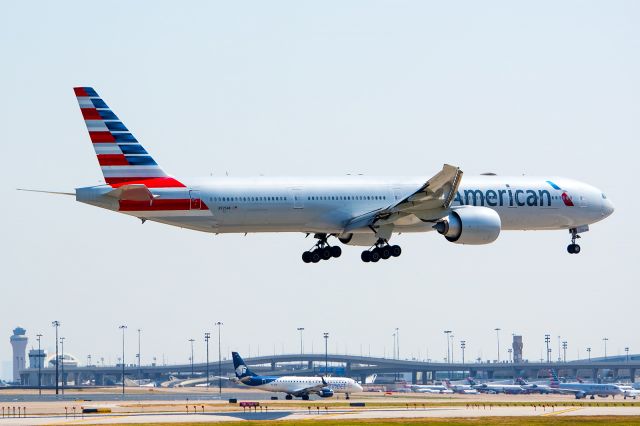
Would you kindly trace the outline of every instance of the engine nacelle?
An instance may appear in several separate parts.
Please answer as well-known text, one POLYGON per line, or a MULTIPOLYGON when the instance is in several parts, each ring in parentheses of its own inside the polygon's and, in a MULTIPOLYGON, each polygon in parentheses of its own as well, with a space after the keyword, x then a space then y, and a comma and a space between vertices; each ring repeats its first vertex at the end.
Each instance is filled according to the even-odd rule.
POLYGON ((334 395, 334 391, 326 386, 318 391, 318 395, 323 398, 331 397, 334 395))
POLYGON ((372 233, 352 233, 342 234, 337 237, 343 244, 358 246, 366 246, 368 247, 373 245, 377 242, 378 238, 375 234, 371 232, 372 233))
POLYGON ((501 221, 498 213, 491 209, 486 207, 476 207, 471 206, 458 208, 452 211, 446 219, 437 223, 434 227, 439 233, 445 236, 448 241, 459 244, 479 245, 492 243, 498 238, 501 228, 501 221))

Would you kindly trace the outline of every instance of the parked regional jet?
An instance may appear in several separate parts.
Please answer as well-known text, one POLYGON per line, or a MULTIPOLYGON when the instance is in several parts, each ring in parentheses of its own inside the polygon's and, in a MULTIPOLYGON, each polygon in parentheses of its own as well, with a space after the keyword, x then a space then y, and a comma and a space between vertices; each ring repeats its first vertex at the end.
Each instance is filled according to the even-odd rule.
POLYGON ((347 176, 330 178, 272 177, 243 178, 215 177, 190 181, 174 178, 162 169, 92 87, 76 87, 74 90, 106 183, 98 186, 77 188, 73 194, 77 201, 151 221, 211 233, 297 232, 314 235, 318 242, 301 256, 306 263, 340 257, 342 250, 338 245, 330 245, 328 237, 336 237, 342 244, 366 247, 360 257, 365 263, 401 256, 401 246, 388 244, 394 233, 436 231, 452 243, 476 245, 494 243, 502 230, 568 230, 571 238, 568 253, 580 253, 580 247, 575 241, 593 224, 611 215, 615 208, 602 191, 585 183, 562 177, 498 176, 491 174, 463 178, 463 172, 457 167, 445 164, 433 177, 383 177, 347 176))
POLYGON ((485 393, 496 393, 515 394, 519 394, 527 392, 522 386, 514 384, 510 384, 499 382, 476 383, 473 381, 471 381, 471 386, 480 392, 485 393))
POLYGON ((452 382, 445 380, 444 382, 448 389, 449 389, 455 393, 466 394, 479 394, 478 390, 473 388, 471 385, 458 382, 452 382))
POLYGON ((570 393, 574 394, 576 399, 585 398, 590 395, 593 400, 596 395, 603 397, 612 396, 614 399, 616 395, 622 395, 623 391, 620 387, 614 384, 586 383, 581 382, 579 383, 560 383, 556 371, 551 371, 552 377, 550 388, 555 389, 561 393, 570 393))
POLYGON ((360 392, 364 389, 351 378, 337 377, 313 377, 291 376, 260 376, 251 371, 247 366, 241 357, 238 352, 232 352, 232 355, 237 382, 266 391, 286 393, 286 399, 290 400, 294 397, 299 397, 304 400, 308 400, 310 394, 316 394, 322 397, 330 397, 337 393, 345 393, 348 400, 351 393, 360 392))
POLYGON ((537 393, 544 394, 553 393, 557 391, 552 389, 548 383, 548 381, 544 381, 528 382, 522 378, 519 378, 514 382, 519 385, 529 393, 537 393))
POLYGON ((636 389, 634 389, 632 385, 626 384, 618 384, 617 386, 619 387, 622 392, 624 396, 624 399, 631 398, 636 399, 639 395, 640 397, 640 390, 636 389))
POLYGON ((447 385, 411 385, 410 388, 412 392, 421 393, 425 393, 444 394, 453 393, 453 390, 448 389, 447 385))

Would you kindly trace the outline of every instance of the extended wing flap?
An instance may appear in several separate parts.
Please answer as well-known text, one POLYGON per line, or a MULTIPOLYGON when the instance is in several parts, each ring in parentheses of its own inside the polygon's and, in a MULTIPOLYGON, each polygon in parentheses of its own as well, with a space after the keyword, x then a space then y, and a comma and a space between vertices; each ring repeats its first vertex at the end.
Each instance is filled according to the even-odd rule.
POLYGON ((417 191, 394 206, 394 210, 398 211, 413 210, 426 210, 434 208, 448 208, 456 193, 462 177, 463 173, 459 168, 451 165, 445 164, 442 170, 430 179, 417 191))

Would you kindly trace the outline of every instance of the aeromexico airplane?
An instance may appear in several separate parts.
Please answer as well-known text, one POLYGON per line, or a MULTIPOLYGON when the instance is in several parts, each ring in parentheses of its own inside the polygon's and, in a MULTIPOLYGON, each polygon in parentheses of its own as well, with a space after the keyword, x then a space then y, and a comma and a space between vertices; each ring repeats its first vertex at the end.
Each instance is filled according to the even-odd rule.
POLYGON ((346 176, 331 178, 287 177, 276 178, 266 177, 245 178, 217 177, 189 181, 172 177, 161 168, 122 122, 91 87, 78 87, 74 90, 104 177, 106 184, 75 189, 77 201, 148 220, 204 232, 221 233, 294 232, 313 234, 318 242, 301 256, 306 263, 340 257, 342 249, 329 243, 329 237, 335 237, 343 244, 367 247, 361 254, 363 262, 376 262, 401 255, 401 246, 388 244, 393 235, 398 233, 436 231, 452 243, 477 245, 495 242, 502 230, 569 230, 571 238, 568 253, 580 253, 576 239, 593 224, 609 216, 615 208, 600 189, 575 180, 557 177, 535 177, 483 175, 463 178, 463 172, 457 167, 445 164, 433 177, 384 177, 346 176))
POLYGON ((290 400, 294 397, 299 397, 304 400, 308 400, 310 394, 316 394, 322 397, 330 397, 337 393, 345 393, 348 400, 350 394, 356 392, 360 392, 364 389, 357 383, 353 379, 340 377, 312 377, 290 376, 260 376, 251 371, 247 366, 241 357, 238 352, 232 352, 232 355, 237 382, 259 389, 272 392, 281 392, 286 393, 286 399, 290 400))

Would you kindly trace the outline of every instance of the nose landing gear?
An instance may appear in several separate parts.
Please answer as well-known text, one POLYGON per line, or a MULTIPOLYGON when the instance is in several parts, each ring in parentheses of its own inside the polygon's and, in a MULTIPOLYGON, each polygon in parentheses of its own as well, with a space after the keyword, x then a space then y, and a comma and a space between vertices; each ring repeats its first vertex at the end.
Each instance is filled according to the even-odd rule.
POLYGON ((317 263, 321 260, 328 260, 332 258, 337 258, 341 256, 342 252, 341 248, 338 246, 330 246, 327 241, 328 236, 325 234, 315 234, 313 237, 319 239, 312 250, 306 251, 302 254, 302 258, 303 262, 308 263, 317 263))
POLYGON ((377 263, 380 259, 385 260, 389 259, 391 257, 398 257, 401 255, 402 251, 401 247, 397 245, 389 245, 387 241, 380 239, 375 245, 372 249, 363 251, 361 254, 361 260, 366 263, 369 262, 377 263))
POLYGON ((569 254, 576 254, 580 253, 581 249, 580 245, 576 244, 576 240, 580 238, 579 231, 577 228, 572 228, 569 230, 571 234, 571 242, 572 243, 567 246, 567 250, 569 254))

